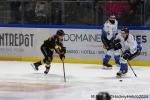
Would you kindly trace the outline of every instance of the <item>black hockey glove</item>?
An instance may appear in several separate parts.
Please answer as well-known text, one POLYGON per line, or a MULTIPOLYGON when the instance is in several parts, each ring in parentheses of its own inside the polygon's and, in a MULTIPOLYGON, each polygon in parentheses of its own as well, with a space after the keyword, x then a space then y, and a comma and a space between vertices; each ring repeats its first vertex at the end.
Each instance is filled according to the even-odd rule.
POLYGON ((118 50, 122 48, 121 44, 120 43, 120 39, 117 39, 113 41, 114 49, 114 50, 118 50))
POLYGON ((64 54, 66 53, 66 47, 62 47, 60 51, 63 55, 64 54))
POLYGON ((104 48, 108 50, 113 49, 113 44, 112 40, 109 40, 105 38, 103 39, 102 40, 103 45, 104 43, 104 48))
POLYGON ((60 51, 60 55, 59 55, 61 60, 64 60, 65 59, 66 47, 62 47, 60 51))
POLYGON ((128 58, 128 60, 132 60, 133 59, 141 54, 141 52, 142 51, 138 50, 128 58))
POLYGON ((122 55, 125 60, 128 60, 132 54, 131 54, 129 50, 127 50, 122 54, 124 55, 122 55))
POLYGON ((103 46, 106 50, 107 49, 109 48, 108 44, 108 40, 105 38, 100 39, 102 40, 103 46))
POLYGON ((60 54, 59 56, 62 61, 65 59, 65 54, 60 54))

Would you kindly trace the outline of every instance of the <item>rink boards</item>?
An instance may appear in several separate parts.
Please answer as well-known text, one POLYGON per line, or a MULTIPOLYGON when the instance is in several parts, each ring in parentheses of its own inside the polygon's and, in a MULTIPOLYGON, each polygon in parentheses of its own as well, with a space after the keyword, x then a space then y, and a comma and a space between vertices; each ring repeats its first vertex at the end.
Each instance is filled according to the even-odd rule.
MULTIPOLYGON (((40 46, 42 45, 43 41, 54 34, 55 34, 58 29, 63 29, 65 33, 64 44, 67 48, 66 58, 65 62, 72 63, 91 63, 100 64, 102 63, 102 59, 105 53, 105 51, 102 47, 101 36, 101 27, 97 26, 60 26, 56 25, 51 26, 47 25, 0 25, 0 59, 3 60, 9 60, 30 61, 35 61, 43 58, 43 56, 40 50, 40 46)), ((150 58, 149 52, 150 46, 150 41, 149 43, 150 37, 150 27, 129 27, 130 29, 130 33, 131 33, 142 42, 143 49, 141 55, 133 60, 131 64, 138 66, 149 66, 150 64, 149 62, 150 58)), ((60 61, 57 54, 54 54, 54 62, 60 62, 60 61)))

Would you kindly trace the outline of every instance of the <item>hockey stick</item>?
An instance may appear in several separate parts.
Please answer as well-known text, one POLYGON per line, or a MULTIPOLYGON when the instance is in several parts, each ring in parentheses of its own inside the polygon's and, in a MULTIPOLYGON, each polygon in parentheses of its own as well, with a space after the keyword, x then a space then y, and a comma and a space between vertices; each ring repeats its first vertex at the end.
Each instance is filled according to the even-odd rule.
POLYGON ((64 78, 64 82, 66 82, 65 68, 64 63, 64 59, 62 59, 63 67, 64 78))
MULTIPOLYGON (((135 76, 136 78, 137 76, 131 65, 127 59, 127 64, 128 64, 132 71, 135 76)), ((122 54, 123 54, 122 48, 121 50, 122 54)))
POLYGON ((127 59, 127 62, 135 76, 136 78, 137 76, 131 65, 127 59))

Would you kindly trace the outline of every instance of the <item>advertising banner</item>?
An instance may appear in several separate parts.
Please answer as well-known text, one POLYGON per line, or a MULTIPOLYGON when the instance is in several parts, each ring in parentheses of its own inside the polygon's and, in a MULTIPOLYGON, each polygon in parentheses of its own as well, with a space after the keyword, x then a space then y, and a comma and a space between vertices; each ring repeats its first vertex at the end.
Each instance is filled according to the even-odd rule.
MULTIPOLYGON (((58 29, 63 29, 66 34, 65 33, 64 41, 64 45, 67 49, 66 58, 70 59, 89 60, 102 60, 102 59, 104 55, 105 51, 102 46, 101 37, 101 29, 83 29, 59 28, 33 28, 13 27, 0 27, 0 57, 7 57, 27 58, 42 58, 43 56, 40 50, 40 46, 43 44, 44 40, 48 39, 48 37, 54 35, 58 29)), ((143 49, 141 55, 134 60, 139 61, 149 61, 150 57, 149 53, 150 43, 149 44, 150 36, 150 31, 148 30, 130 30, 131 35, 132 34, 142 42, 143 49)))

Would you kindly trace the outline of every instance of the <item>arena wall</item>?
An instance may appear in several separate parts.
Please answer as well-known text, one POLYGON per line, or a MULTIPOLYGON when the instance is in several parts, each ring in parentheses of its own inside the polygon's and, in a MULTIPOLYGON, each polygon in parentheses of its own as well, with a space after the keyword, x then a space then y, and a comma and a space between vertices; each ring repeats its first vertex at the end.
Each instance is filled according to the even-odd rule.
MULTIPOLYGON (((103 27, 95 26, 66 26, 52 25, 54 26, 48 25, 0 25, 0 60, 22 61, 36 61, 43 58, 43 56, 40 50, 40 46, 42 45, 43 41, 54 34, 55 34, 58 29, 63 29, 66 34, 64 40, 64 44, 67 48, 66 58, 65 62, 68 63, 81 63, 98 64, 102 64, 102 59, 104 55, 105 51, 102 47, 101 36, 101 28, 103 27)), ((143 49, 141 55, 133 60, 131 63, 132 65, 143 66, 149 66, 150 64, 150 53, 149 55, 150 44, 149 39, 150 41, 150 27, 129 27, 131 33, 142 42, 143 49)), ((54 54, 54 62, 60 62, 60 60, 57 54, 54 54)), ((112 59, 111 63, 114 64, 113 59, 112 59)))

